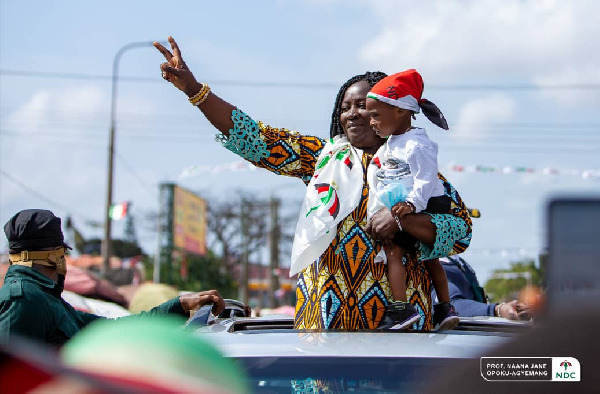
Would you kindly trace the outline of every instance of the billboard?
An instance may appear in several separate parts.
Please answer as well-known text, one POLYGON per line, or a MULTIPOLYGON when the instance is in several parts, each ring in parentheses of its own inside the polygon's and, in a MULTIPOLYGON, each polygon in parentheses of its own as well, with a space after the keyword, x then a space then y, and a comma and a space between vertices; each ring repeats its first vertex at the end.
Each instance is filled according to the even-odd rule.
POLYGON ((205 240, 206 230, 206 201, 193 193, 177 186, 173 186, 173 247, 193 254, 202 255, 206 254, 206 244, 205 240))

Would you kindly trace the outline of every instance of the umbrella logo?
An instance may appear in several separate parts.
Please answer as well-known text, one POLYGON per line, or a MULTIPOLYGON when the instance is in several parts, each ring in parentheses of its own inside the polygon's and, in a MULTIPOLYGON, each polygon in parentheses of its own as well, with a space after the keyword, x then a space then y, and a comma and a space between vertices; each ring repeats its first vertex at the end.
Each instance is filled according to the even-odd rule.
POLYGON ((335 181, 330 184, 326 183, 315 184, 314 186, 317 192, 320 197, 321 202, 317 205, 309 209, 306 215, 307 218, 312 212, 316 210, 320 207, 330 205, 328 209, 330 215, 335 219, 339 212, 340 208, 340 204, 339 199, 337 193, 335 181))
POLYGON ((569 361, 565 360, 566 361, 561 362, 560 366, 563 367, 564 365, 565 371, 566 371, 568 367, 571 367, 572 365, 569 361))

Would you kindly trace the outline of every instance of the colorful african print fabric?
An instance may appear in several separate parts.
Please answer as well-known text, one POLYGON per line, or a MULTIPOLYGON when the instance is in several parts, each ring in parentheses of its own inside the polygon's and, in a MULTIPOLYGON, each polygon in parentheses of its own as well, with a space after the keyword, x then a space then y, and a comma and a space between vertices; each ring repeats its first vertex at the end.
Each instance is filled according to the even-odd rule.
MULTIPOLYGON (((298 329, 374 329, 379 325, 391 294, 385 265, 374 262, 374 257, 381 249, 381 245, 374 242, 364 230, 367 223, 367 206, 369 190, 366 175, 372 155, 363 153, 359 164, 362 169, 363 183, 359 202, 356 208, 338 223, 335 236, 316 264, 311 265, 298 274, 296 293, 296 311, 294 327, 298 329)), ((255 165, 277 174, 298 177, 307 185, 314 175, 318 158, 327 141, 318 137, 302 135, 297 132, 282 128, 274 128, 258 122, 259 138, 266 143, 268 154, 257 160, 246 158, 255 165)), ((431 282, 427 273, 415 256, 409 256, 406 266, 407 276, 407 298, 419 311, 421 318, 416 324, 417 329, 432 330, 431 282)), ((467 211, 458 194, 454 190, 453 203, 454 215, 466 218, 469 228, 471 223, 467 211)), ((462 244, 454 247, 454 252, 462 252, 466 246, 462 244)), ((451 185, 440 176, 447 189, 453 190, 451 185)), ((226 137, 223 144, 228 148, 226 137)))

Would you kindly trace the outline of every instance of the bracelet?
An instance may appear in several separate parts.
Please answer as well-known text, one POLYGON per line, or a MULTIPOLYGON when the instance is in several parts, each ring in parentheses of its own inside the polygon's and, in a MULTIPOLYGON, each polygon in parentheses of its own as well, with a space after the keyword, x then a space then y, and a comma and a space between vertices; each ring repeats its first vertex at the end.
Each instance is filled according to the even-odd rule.
POLYGON ((400 231, 403 231, 402 224, 401 226, 400 219, 395 215, 393 215, 394 218, 398 226, 400 231))
POLYGON ((502 317, 500 311, 501 307, 506 303, 504 302, 497 304, 495 308, 496 316, 498 317, 502 317))
POLYGON ((205 82, 202 86, 202 87, 198 93, 193 96, 189 98, 189 102, 194 106, 198 106, 204 102, 208 96, 210 92, 210 88, 205 82))
POLYGON ((189 98, 189 102, 194 106, 198 106, 204 102, 208 96, 210 92, 210 87, 206 84, 202 84, 202 87, 198 93, 193 96, 189 98))

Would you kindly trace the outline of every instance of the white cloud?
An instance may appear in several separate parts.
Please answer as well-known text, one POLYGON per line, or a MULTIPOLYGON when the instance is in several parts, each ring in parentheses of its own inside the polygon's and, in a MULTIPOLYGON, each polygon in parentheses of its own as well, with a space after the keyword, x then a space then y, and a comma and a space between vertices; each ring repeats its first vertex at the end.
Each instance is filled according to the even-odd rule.
MULTIPOLYGON (((11 180, 2 179, 2 206, 10 212, 30 207, 45 207, 60 212, 63 207, 73 208, 71 214, 80 213, 90 219, 97 220, 102 218, 106 188, 110 99, 106 91, 95 85, 90 85, 60 90, 45 90, 34 93, 29 100, 8 117, 5 127, 16 135, 5 139, 10 142, 10 146, 2 145, 3 170, 31 190, 26 190, 11 180), (32 190, 57 204, 53 206, 33 194, 32 190)), ((129 96, 122 94, 119 101, 119 114, 127 115, 151 112, 153 107, 141 95, 129 96)), ((120 174, 118 181, 131 190, 139 190, 139 185, 130 173, 120 174)), ((136 126, 144 123, 145 116, 138 116, 136 126)), ((121 116, 123 123, 127 123, 127 116, 121 116)))
MULTIPOLYGON (((36 91, 29 100, 15 111, 9 118, 7 125, 21 132, 42 132, 50 124, 55 126, 58 122, 62 128, 70 128, 74 126, 80 126, 80 121, 98 121, 102 115, 100 110, 106 102, 106 97, 100 89, 95 86, 86 86, 73 88, 62 91, 36 91)), ((75 128, 81 130, 81 127, 75 128)))
POLYGON ((35 169, 43 162, 55 165, 68 156, 72 158, 81 154, 78 149, 74 149, 76 143, 89 143, 89 137, 85 137, 85 133, 102 119, 102 111, 98 111, 106 100, 101 90, 94 86, 85 86, 61 91, 53 91, 47 90, 35 92, 28 101, 17 109, 7 118, 6 129, 16 134, 16 138, 11 138, 11 149, 3 154, 8 156, 10 167, 16 168, 23 173, 35 173, 35 169), (16 167, 13 163, 20 163, 16 167))
POLYGON ((515 103, 513 99, 502 93, 494 93, 487 96, 469 101, 460 109, 459 114, 458 121, 451 136, 458 139, 464 139, 467 134, 470 141, 481 140, 490 132, 490 126, 496 123, 505 123, 510 121, 514 118, 515 112, 515 103))
POLYGON ((420 2, 409 5, 405 2, 371 1, 374 14, 380 19, 380 32, 361 49, 360 58, 369 68, 377 68, 392 72, 414 67, 423 73, 425 82, 450 84, 461 83, 518 83, 545 82, 548 77, 559 75, 566 77, 560 82, 587 82, 575 77, 568 70, 588 70, 592 76, 598 73, 600 61, 600 27, 596 17, 600 12, 600 2, 588 0, 572 1, 558 1, 482 0, 472 1, 447 0, 432 2, 420 2))

